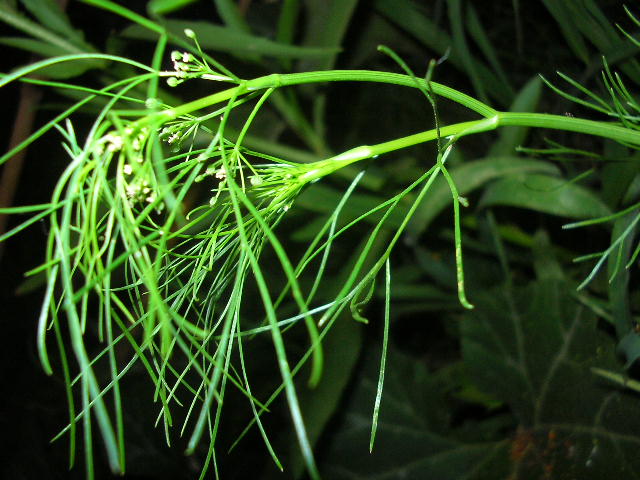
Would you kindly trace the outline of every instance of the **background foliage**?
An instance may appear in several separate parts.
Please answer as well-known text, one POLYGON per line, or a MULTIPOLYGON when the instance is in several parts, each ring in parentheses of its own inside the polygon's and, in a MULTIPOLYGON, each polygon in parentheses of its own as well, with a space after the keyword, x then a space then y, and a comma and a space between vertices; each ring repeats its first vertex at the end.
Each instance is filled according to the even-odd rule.
MULTIPOLYGON (((325 478, 552 479, 640 478, 637 386, 632 379, 640 349, 635 330, 638 300, 634 252, 640 179, 636 151, 625 146, 572 134, 509 127, 459 141, 447 162, 453 179, 469 203, 462 217, 468 297, 476 309, 463 310, 457 296, 450 192, 440 178, 417 210, 391 259, 390 337, 384 390, 373 453, 368 451, 384 330, 384 280, 376 282, 372 297, 352 309, 367 325, 344 313, 325 340, 326 361, 323 379, 314 390, 299 382, 301 405, 320 470, 325 478), (609 222, 563 230, 562 225, 605 216, 626 211, 609 222), (588 276, 599 259, 603 267, 592 277, 588 276)), ((441 59, 433 78, 503 110, 536 111, 599 119, 607 117, 547 88, 537 74, 576 98, 590 100, 586 91, 556 75, 556 69, 599 95, 616 116, 629 105, 620 104, 610 77, 601 75, 603 55, 611 71, 622 74, 633 99, 640 77, 637 48, 616 26, 617 22, 633 35, 637 28, 618 1, 595 0, 498 2, 396 0, 164 1, 127 2, 127 8, 167 28, 179 46, 185 26, 196 31, 201 47, 242 78, 281 72, 336 68, 398 71, 398 66, 375 49, 379 43, 393 48, 420 77, 431 58, 441 59)), ((2 271, 4 316, 2 450, 10 460, 2 465, 4 478, 83 478, 83 468, 67 472, 67 443, 48 441, 68 420, 60 364, 51 378, 42 374, 35 349, 35 327, 44 280, 37 276, 24 280, 20 275, 42 263, 48 224, 41 222, 3 244, 2 271)), ((245 145, 300 162, 318 160, 359 145, 377 143, 432 127, 432 108, 417 91, 388 85, 342 83, 309 85, 274 96, 273 107, 260 113, 245 145)), ((13 66, 36 58, 87 51, 122 55, 149 64, 157 34, 98 6, 109 4, 98 1, 71 2, 64 11, 52 0, 1 1, 0 18, 9 28, 0 40, 13 66)), ((166 446, 161 428, 154 429, 157 408, 150 408, 154 387, 141 367, 134 367, 123 380, 122 391, 127 440, 127 478, 197 478, 206 458, 206 448, 184 457, 185 440, 174 434, 172 449, 166 446)), ((219 463, 220 478, 305 478, 285 402, 281 400, 265 418, 265 428, 286 470, 280 474, 254 427, 219 463)), ((402 190, 435 163, 435 145, 420 145, 370 161, 360 185, 342 209, 343 225, 402 190)), ((305 189, 277 230, 294 259, 338 204, 357 169, 345 169, 305 189)), ((49 132, 30 147, 14 205, 43 203, 68 161, 57 132, 49 132)), ((46 78, 98 87, 132 74, 130 68, 101 59, 41 71, 46 78)), ((373 227, 363 223, 335 242, 319 297, 329 300, 373 227)), ((245 346, 254 396, 265 399, 280 382, 271 344, 258 336, 245 346)), ((218 442, 226 452, 252 418, 242 393, 229 391, 218 442)), ((80 94, 54 88, 42 89, 35 128, 50 120, 80 94)), ((208 83, 191 82, 188 87, 163 88, 162 96, 175 104, 210 93, 208 83)), ((438 105, 441 125, 465 120, 469 114, 443 99, 438 105)), ((307 338, 294 330, 286 338, 292 359, 305 352, 307 338)), ((404 217, 393 214, 373 248, 380 251, 404 217)), ((16 108, 19 86, 1 88, 3 104, 16 108)), ((86 131, 94 113, 90 108, 73 120, 80 135, 86 131)), ((96 477, 109 477, 107 461, 96 444, 96 477)), ((97 334, 89 329, 87 344, 99 349, 97 334)), ((15 111, 4 110, 8 133, 15 111)))

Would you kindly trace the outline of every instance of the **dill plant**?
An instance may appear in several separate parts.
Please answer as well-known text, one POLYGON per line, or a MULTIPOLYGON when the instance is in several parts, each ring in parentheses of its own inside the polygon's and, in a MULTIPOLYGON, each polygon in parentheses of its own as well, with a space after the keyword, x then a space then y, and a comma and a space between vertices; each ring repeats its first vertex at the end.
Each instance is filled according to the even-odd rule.
MULTIPOLYGON (((465 294, 459 207, 467 205, 447 171, 446 160, 459 139, 511 125, 570 131, 609 139, 637 148, 640 144, 636 101, 605 62, 604 80, 613 98, 604 100, 569 78, 562 77, 592 99, 586 102, 553 87, 559 94, 610 117, 613 122, 544 114, 499 111, 461 92, 431 80, 434 63, 425 78, 418 78, 390 49, 380 49, 397 62, 406 74, 359 70, 334 70, 272 75, 242 80, 203 52, 192 29, 184 35, 194 42, 191 50, 166 52, 167 36, 161 36, 151 67, 121 57, 99 54, 73 54, 42 61, 4 76, 0 86, 22 79, 45 66, 88 59, 119 62, 143 72, 100 89, 50 82, 41 84, 81 91, 87 96, 43 128, 60 131, 69 160, 48 204, 4 209, 8 213, 36 213, 33 217, 1 237, 6 239, 44 217, 50 222, 46 262, 30 274, 46 273, 46 291, 38 326, 38 349, 45 372, 52 373, 46 336, 52 331, 58 347, 68 391, 70 421, 60 435, 69 433, 73 451, 78 424, 82 424, 87 476, 93 477, 92 416, 97 422, 113 473, 124 472, 126 461, 120 381, 134 365, 141 362, 155 386, 154 402, 159 404, 158 422, 164 426, 168 442, 173 427, 189 435, 188 452, 203 442, 209 450, 204 469, 217 465, 216 441, 227 388, 236 388, 246 396, 256 425, 275 464, 282 467, 261 419, 275 399, 284 392, 308 473, 313 478, 320 478, 299 405, 294 378, 310 361, 309 385, 317 385, 323 370, 322 340, 342 312, 349 308, 359 321, 358 306, 369 298, 377 277, 384 270, 385 298, 384 349, 388 341, 391 273, 389 257, 411 218, 440 174, 445 177, 453 199, 458 296, 462 307, 473 309, 465 294), (360 146, 319 161, 302 164, 247 148, 243 143, 256 117, 275 92, 302 84, 343 81, 384 83, 418 89, 433 108, 436 128, 373 145, 360 146), (321 227, 300 259, 294 263, 275 231, 306 186, 342 169, 407 147, 430 141, 437 142, 437 159, 423 174, 398 194, 340 228, 339 214, 365 173, 357 174, 335 210, 321 227), (329 303, 315 304, 332 244, 352 226, 376 214, 381 214, 343 284, 329 303), (271 335, 282 383, 265 402, 254 397, 244 361, 250 347, 244 341, 253 335, 271 335), (157 98, 161 81, 169 87, 197 81, 211 81, 218 92, 181 105, 169 106, 157 98), (440 125, 437 110, 438 96, 456 102, 481 118, 456 124, 440 125), (85 138, 78 138, 70 115, 96 99, 106 100, 85 138), (291 365, 283 332, 299 323, 305 326, 310 347, 291 365), (402 214, 402 222, 384 248, 369 264, 373 246, 388 218, 403 202, 409 205, 402 214), (264 309, 263 318, 246 320, 241 307, 248 283, 254 283, 264 309), (275 293, 260 257, 267 248, 273 251, 287 282, 275 293), (97 302, 97 330, 104 349, 96 355, 89 355, 84 336, 97 302), (238 133, 228 135, 228 121, 244 105, 253 105, 238 133), (298 279, 317 262, 312 288, 306 290, 298 279), (173 408, 187 409, 185 423, 175 426, 173 408), (99 379, 95 367, 106 361, 112 377, 99 379), (124 343, 132 354, 124 364, 115 351, 124 343), (297 312, 284 314, 280 307, 286 298, 293 301, 297 312), (66 328, 74 357, 68 356, 62 339, 66 328), (160 64, 169 55, 174 69, 162 71, 160 64), (198 205, 186 207, 194 197, 201 201, 203 190, 207 198, 198 205), (133 93, 145 89, 146 101, 133 93), (79 393, 80 405, 75 405, 74 387, 79 393)), ((607 251, 581 260, 599 259, 583 288, 638 222, 638 216, 607 251)), ((370 449, 373 445, 384 383, 385 357, 383 353, 374 406, 370 449)), ((609 217, 567 225, 572 228, 615 219, 635 209, 636 205, 609 217)), ((43 130, 2 157, 2 162, 42 134, 43 130)))

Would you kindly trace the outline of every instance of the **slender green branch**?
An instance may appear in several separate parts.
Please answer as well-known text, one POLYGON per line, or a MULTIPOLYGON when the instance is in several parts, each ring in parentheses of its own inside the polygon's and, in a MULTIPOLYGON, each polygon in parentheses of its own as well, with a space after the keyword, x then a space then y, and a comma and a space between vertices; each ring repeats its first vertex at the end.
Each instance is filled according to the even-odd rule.
MULTIPOLYGON (((163 122, 227 101, 231 98, 247 92, 272 88, 316 83, 349 81, 358 82, 370 82, 391 84, 416 88, 416 81, 407 75, 393 73, 363 70, 330 70, 325 71, 285 74, 272 74, 243 82, 237 86, 187 103, 175 108, 158 112, 155 117, 147 117, 139 122, 142 125, 153 124, 155 120, 163 122)), ((459 91, 435 82, 431 82, 431 88, 435 94, 461 104, 484 117, 492 117, 497 113, 493 108, 459 91)), ((426 87, 426 80, 419 79, 417 84, 426 87)))
MULTIPOLYGON (((500 112, 481 102, 459 91, 435 82, 428 82, 433 93, 453 101, 481 115, 483 119, 441 127, 441 137, 454 136, 458 137, 492 130, 501 126, 511 126, 534 127, 575 132, 598 136, 633 145, 640 145, 640 132, 611 123, 557 115, 536 113, 500 112)), ((313 83, 347 81, 384 83, 410 87, 426 87, 426 81, 406 75, 383 72, 359 70, 333 70, 288 74, 273 74, 242 82, 237 86, 187 103, 180 106, 152 114, 137 121, 136 125, 140 127, 157 123, 161 124, 187 114, 227 101, 232 98, 257 90, 313 83)), ((341 163, 340 168, 356 161, 432 140, 438 137, 435 129, 368 147, 358 147, 331 158, 341 163)))

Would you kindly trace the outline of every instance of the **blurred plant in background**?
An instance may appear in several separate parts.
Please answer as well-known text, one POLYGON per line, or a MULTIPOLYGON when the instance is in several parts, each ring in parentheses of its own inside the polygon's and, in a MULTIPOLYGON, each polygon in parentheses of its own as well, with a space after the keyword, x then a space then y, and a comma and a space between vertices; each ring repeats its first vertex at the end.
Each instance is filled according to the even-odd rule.
MULTIPOLYGON (((83 451, 85 468, 72 470, 77 476, 101 476, 107 470, 144 478, 244 477, 276 478, 630 478, 639 474, 636 363, 640 353, 634 266, 638 256, 638 103, 635 91, 640 79, 636 17, 617 2, 582 0, 474 4, 463 0, 424 3, 414 0, 155 1, 135 3, 85 0, 62 6, 52 0, 1 1, 0 18, 13 32, 0 39, 23 65, 2 77, 0 93, 22 81, 41 92, 36 126, 2 156, 4 192, 19 191, 16 200, 6 194, 1 212, 12 223, 0 233, 8 271, 30 271, 19 291, 45 299, 39 312, 16 303, 12 316, 27 325, 45 371, 65 382, 67 410, 52 407, 65 399, 45 397, 69 446, 71 466, 83 451), (9 171, 17 153, 29 152, 21 183, 9 171), (40 57, 30 62, 18 56, 19 49, 40 57)), ((14 461, 5 467, 7 477, 16 477, 54 432, 32 426, 31 438, 11 441, 14 461)), ((42 452, 33 467, 33 477, 64 469, 42 452)), ((15 398, 29 397, 29 387, 17 381, 10 390, 15 398)), ((27 360, 18 364, 24 381, 34 375, 27 360)), ((5 295, 19 282, 8 276, 5 295)), ((17 420, 4 431, 23 428, 17 420)))

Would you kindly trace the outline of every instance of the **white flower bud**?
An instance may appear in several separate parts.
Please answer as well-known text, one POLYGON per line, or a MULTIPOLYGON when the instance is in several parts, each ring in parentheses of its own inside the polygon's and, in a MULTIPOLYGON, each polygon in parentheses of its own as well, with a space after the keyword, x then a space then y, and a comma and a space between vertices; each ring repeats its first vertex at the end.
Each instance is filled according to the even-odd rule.
POLYGON ((263 183, 263 179, 259 175, 255 175, 250 177, 250 182, 253 186, 257 186, 262 184, 263 183))

